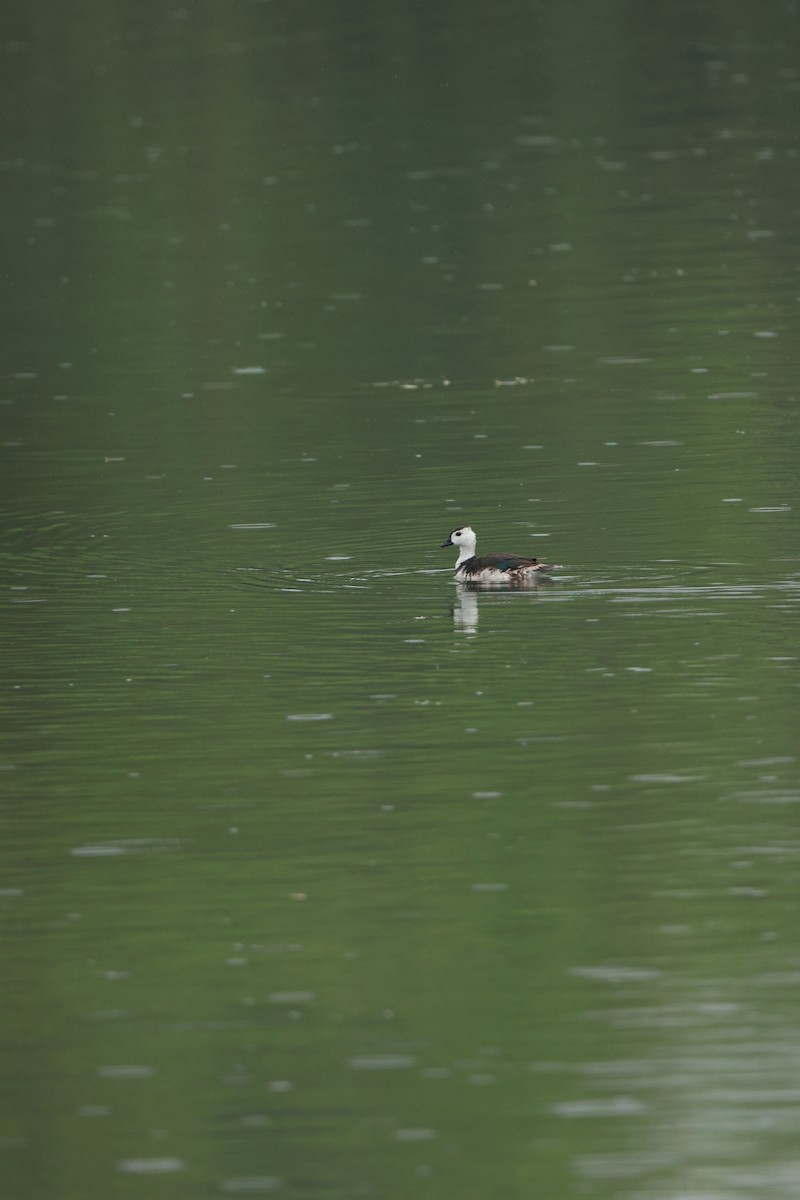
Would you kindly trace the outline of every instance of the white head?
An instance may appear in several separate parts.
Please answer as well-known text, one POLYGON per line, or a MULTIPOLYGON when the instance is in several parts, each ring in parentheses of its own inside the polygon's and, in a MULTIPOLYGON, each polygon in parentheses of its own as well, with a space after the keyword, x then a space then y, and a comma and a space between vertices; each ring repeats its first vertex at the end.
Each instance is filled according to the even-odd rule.
POLYGON ((476 544, 476 535, 470 525, 464 525, 458 527, 451 532, 446 540, 442 543, 442 547, 455 546, 459 547, 459 554, 458 563, 474 556, 476 544))

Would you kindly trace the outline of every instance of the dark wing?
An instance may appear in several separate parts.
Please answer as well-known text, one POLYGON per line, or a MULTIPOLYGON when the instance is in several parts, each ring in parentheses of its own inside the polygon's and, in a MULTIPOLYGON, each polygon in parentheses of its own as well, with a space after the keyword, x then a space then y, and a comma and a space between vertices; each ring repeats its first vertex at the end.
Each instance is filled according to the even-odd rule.
POLYGON ((539 561, 535 558, 528 558, 500 553, 494 553, 472 559, 469 565, 469 573, 476 573, 485 569, 493 569, 507 572, 523 567, 535 566, 539 561))

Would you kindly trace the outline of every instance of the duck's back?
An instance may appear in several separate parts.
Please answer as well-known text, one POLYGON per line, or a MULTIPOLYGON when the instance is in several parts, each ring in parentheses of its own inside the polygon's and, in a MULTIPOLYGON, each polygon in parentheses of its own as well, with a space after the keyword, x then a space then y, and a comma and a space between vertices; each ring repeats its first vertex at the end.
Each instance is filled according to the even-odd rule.
POLYGON ((468 578, 487 578, 508 576, 509 577, 525 575, 551 570, 546 564, 542 564, 535 558, 528 558, 510 554, 492 553, 480 557, 474 556, 457 565, 456 574, 468 578))

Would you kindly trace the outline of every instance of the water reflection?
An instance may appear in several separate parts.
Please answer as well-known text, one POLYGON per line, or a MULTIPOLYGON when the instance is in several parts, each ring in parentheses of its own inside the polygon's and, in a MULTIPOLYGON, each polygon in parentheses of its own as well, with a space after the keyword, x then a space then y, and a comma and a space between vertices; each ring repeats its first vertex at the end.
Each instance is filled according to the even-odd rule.
POLYGON ((472 634, 477 633, 479 617, 479 606, 477 590, 469 585, 456 584, 457 590, 452 611, 454 626, 457 631, 472 634))
POLYGON ((457 631, 469 634, 476 634, 478 630, 479 615, 479 595, 486 592, 495 593, 542 593, 556 586, 556 581, 544 576, 515 582, 512 586, 504 582, 466 583, 456 583, 456 593, 452 611, 454 627, 457 631))

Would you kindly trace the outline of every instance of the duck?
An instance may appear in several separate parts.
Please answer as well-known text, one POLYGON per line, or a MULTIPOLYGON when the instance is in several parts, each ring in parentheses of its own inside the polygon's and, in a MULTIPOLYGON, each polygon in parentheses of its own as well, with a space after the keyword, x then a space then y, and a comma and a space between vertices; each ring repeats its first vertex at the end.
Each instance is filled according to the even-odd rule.
POLYGON ((503 553, 492 553, 479 557, 475 557, 476 534, 470 525, 462 525, 453 530, 442 544, 442 548, 454 546, 459 548, 459 555, 455 567, 455 578, 462 582, 495 582, 518 583, 542 581, 549 571, 563 569, 558 565, 541 563, 538 559, 503 553))

